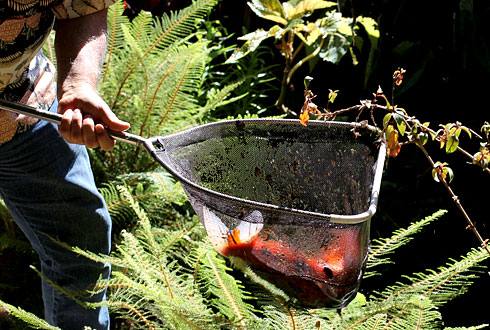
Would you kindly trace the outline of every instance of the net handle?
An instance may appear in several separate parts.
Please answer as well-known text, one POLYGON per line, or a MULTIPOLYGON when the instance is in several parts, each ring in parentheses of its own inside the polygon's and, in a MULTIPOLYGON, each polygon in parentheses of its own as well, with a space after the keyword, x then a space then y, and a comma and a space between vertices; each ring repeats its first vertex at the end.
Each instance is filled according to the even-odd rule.
MULTIPOLYGON (((0 110, 5 110, 7 111, 25 115, 29 117, 35 118, 47 121, 54 123, 58 125, 61 123, 62 115, 60 114, 34 108, 34 107, 5 100, 0 98, 0 110)), ((106 130, 110 136, 116 140, 136 145, 143 144, 147 143, 147 139, 137 135, 126 132, 117 132, 106 128, 106 130)))

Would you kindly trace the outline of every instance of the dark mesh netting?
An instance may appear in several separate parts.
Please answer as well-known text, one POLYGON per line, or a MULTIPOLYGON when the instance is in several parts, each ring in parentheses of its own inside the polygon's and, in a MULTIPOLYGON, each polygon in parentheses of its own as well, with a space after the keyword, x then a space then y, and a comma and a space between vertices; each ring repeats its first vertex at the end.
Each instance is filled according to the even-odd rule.
POLYGON ((375 211, 384 153, 375 143, 371 131, 357 124, 318 122, 311 122, 305 127, 295 120, 238 120, 214 123, 169 136, 158 138, 156 158, 180 180, 195 211, 203 223, 214 246, 222 255, 242 258, 258 273, 306 305, 316 306, 341 307, 348 303, 357 291, 368 249, 370 219, 375 211))

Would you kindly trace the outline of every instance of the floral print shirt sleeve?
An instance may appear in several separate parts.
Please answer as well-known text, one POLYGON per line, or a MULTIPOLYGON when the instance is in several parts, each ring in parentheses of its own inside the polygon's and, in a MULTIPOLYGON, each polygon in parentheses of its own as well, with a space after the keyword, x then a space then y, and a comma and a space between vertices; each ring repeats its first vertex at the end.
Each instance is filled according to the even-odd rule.
MULTIPOLYGON (((19 102, 43 109, 48 109, 56 97, 55 76, 55 69, 53 65, 41 52, 42 46, 48 37, 56 19, 71 19, 97 12, 113 4, 117 0, 0 0, 0 97, 13 101, 19 102)), ((26 117, 0 111, 0 145, 8 141, 16 134, 25 130, 36 121, 26 117)))

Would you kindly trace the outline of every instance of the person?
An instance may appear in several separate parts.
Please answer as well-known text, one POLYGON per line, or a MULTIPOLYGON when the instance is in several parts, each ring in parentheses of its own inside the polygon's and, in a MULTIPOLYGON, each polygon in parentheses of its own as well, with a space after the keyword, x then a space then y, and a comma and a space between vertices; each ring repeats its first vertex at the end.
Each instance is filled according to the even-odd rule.
POLYGON ((0 97, 46 110, 57 111, 63 116, 59 127, 51 123, 13 114, 7 111, 0 111, 0 194, 13 217, 39 255, 42 275, 42 294, 46 322, 64 329, 83 329, 85 325, 98 330, 109 329, 109 315, 107 307, 85 308, 78 302, 102 302, 106 296, 105 290, 92 295, 87 292, 100 279, 108 279, 111 265, 95 262, 74 253, 57 242, 61 242, 100 254, 110 253, 111 223, 107 207, 95 184, 86 147, 111 150, 115 143, 106 130, 123 131, 129 128, 129 124, 118 119, 97 92, 97 84, 106 49, 107 37, 107 8, 116 0, 8 0, 0 3, 0 97), (40 49, 54 27, 57 70, 40 49), (67 291, 75 297, 67 297, 67 291))

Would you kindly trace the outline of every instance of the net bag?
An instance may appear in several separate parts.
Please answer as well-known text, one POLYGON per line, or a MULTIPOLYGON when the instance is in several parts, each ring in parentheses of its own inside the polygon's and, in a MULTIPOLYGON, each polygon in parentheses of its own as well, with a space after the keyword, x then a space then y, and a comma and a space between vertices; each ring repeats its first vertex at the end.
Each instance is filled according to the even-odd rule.
POLYGON ((340 308, 346 305, 357 293, 368 251, 370 220, 376 209, 385 152, 383 144, 375 144, 373 128, 355 123, 310 121, 306 128, 296 120, 252 119, 225 121, 204 125, 184 132, 157 138, 156 158, 180 181, 195 211, 202 222, 215 249, 223 255, 241 258, 258 274, 307 306, 340 308))

